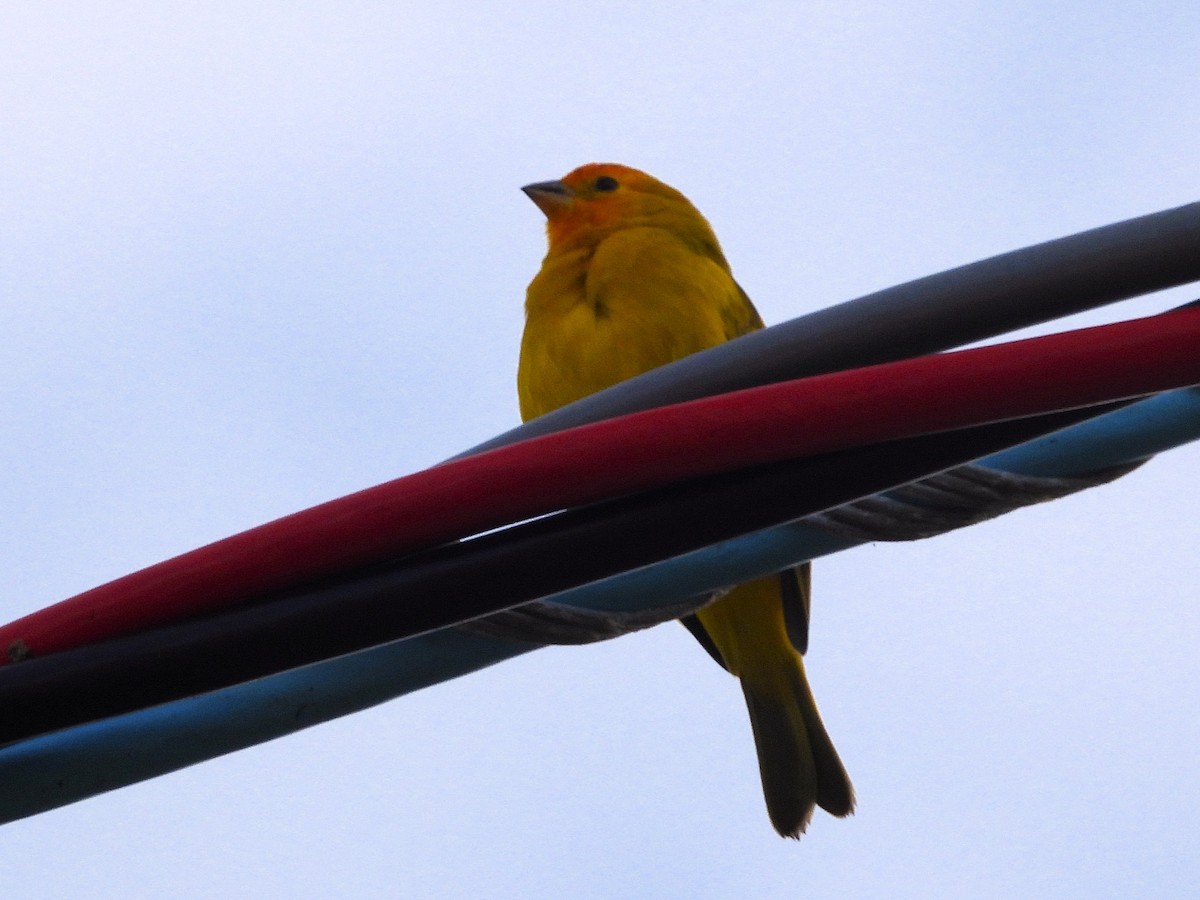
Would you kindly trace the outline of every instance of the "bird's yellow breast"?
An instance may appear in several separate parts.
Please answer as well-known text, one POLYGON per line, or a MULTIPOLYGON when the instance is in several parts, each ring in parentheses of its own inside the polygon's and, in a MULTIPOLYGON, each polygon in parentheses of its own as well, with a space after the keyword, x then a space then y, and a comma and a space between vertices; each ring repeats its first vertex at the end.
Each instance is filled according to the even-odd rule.
POLYGON ((526 293, 526 323, 517 378, 522 418, 532 418, 641 373, 725 341, 744 330, 738 323, 758 318, 726 268, 663 228, 635 227, 612 232, 595 245, 550 252, 526 293))

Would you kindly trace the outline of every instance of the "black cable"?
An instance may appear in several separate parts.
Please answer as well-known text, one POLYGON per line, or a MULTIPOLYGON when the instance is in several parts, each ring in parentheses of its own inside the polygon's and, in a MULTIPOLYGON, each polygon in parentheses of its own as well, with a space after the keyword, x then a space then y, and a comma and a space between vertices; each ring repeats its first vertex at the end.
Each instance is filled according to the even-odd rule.
POLYGON ((0 743, 6 743, 227 686, 462 622, 829 508, 923 477, 1108 411, 1119 404, 1107 405, 910 439, 722 475, 567 512, 400 560, 388 566, 213 616, 24 661, 0 670, 0 743))

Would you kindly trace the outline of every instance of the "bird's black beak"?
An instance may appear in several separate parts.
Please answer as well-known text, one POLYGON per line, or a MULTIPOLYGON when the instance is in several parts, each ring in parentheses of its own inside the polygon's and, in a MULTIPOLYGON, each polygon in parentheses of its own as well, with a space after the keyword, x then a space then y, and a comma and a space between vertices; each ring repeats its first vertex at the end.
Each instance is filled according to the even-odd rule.
POLYGON ((575 194, 570 187, 561 181, 556 180, 531 184, 525 186, 520 189, 548 216, 570 204, 575 194))

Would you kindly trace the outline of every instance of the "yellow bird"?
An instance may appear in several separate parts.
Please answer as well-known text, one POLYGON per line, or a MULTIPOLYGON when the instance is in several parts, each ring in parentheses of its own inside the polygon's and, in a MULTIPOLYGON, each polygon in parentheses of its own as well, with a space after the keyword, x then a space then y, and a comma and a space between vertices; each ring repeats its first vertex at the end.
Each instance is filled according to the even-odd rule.
MULTIPOLYGON (((763 327, 761 318, 734 278, 710 224, 681 193, 641 171, 614 164, 588 164, 557 180, 528 185, 523 190, 547 217, 548 253, 527 291, 525 328, 520 350, 518 389, 522 418, 528 420, 651 369, 763 327)), ((716 660, 740 680, 749 711, 770 820, 781 836, 800 837, 817 805, 836 816, 849 815, 855 806, 852 785, 822 722, 806 677, 802 656, 807 644, 811 567, 807 565, 740 585, 684 622, 716 660)))

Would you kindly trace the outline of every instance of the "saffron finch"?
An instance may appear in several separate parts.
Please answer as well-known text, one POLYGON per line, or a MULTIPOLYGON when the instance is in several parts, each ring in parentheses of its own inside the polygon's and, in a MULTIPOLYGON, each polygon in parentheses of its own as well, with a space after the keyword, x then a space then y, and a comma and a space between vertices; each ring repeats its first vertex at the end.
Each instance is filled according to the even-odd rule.
MULTIPOLYGON (((557 180, 528 185, 523 190, 547 217, 548 253, 528 288, 518 373, 518 391, 522 418, 528 420, 651 369, 763 327, 761 317, 735 280, 710 224, 683 194, 639 170, 613 164, 588 164, 557 180)), ((807 644, 811 565, 807 564, 740 585, 683 622, 723 667, 739 678, 748 707, 769 817, 780 835, 796 838, 804 831, 817 805, 836 816, 850 815, 855 801, 849 778, 823 724, 807 680, 802 656, 807 644)))

